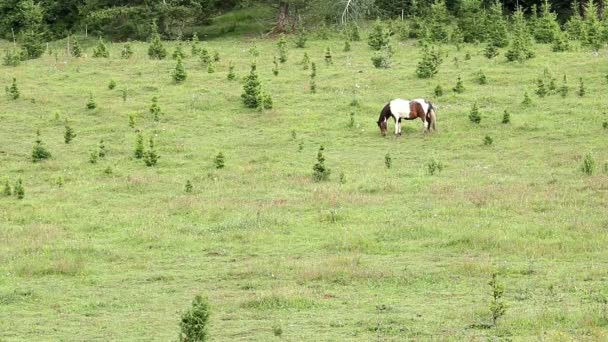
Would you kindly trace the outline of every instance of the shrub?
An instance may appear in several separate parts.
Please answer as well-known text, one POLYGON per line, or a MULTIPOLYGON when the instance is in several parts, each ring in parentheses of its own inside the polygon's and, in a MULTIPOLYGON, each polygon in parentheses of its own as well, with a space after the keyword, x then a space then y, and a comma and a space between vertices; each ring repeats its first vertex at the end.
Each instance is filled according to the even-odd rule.
POLYGON ((324 181, 328 181, 331 171, 331 170, 325 166, 325 158, 323 154, 324 148, 321 144, 317 156, 317 163, 314 164, 313 169, 313 180, 317 182, 324 181))
POLYGON ((215 51, 213 55, 213 61, 215 62, 219 62, 220 60, 220 55, 218 51, 215 51))
POLYGON ((163 44, 159 34, 155 31, 152 38, 151 43, 148 49, 148 54, 151 59, 156 59, 161 60, 167 57, 167 52, 163 44))
POLYGON ((111 90, 115 89, 116 85, 117 85, 115 81, 114 80, 110 80, 109 84, 108 85, 108 89, 111 90))
POLYGON ((485 146, 489 146, 493 144, 493 139, 488 135, 487 134, 484 138, 483 143, 485 146))
POLYGON ((107 153, 104 141, 102 138, 99 143, 99 147, 98 156, 101 158, 105 158, 105 157, 107 153))
POLYGON ((125 59, 129 59, 133 54, 133 52, 130 44, 129 43, 125 43, 121 51, 121 58, 125 59))
POLYGON ((183 51, 182 43, 180 41, 175 48, 172 54, 172 59, 177 60, 179 57, 179 59, 183 59, 186 57, 184 52, 183 51))
POLYGON ((506 109, 503 114, 502 123, 503 124, 509 124, 510 122, 510 114, 506 109))
POLYGON ((203 48, 200 53, 200 60, 203 65, 206 65, 210 63, 211 61, 211 57, 207 49, 205 48, 203 48))
POLYGON ((155 149, 154 141, 152 137, 150 137, 149 142, 149 149, 144 154, 144 161, 146 165, 146 166, 150 167, 155 166, 160 158, 155 149))
POLYGON ((98 155, 97 151, 92 151, 89 157, 89 162, 92 164, 96 164, 98 160, 98 155))
POLYGON ((544 84, 544 80, 542 78, 538 78, 540 79, 537 79, 537 88, 535 92, 541 98, 546 96, 547 95, 547 91, 544 84))
POLYGON ((185 185, 185 192, 187 193, 191 193, 193 190, 193 186, 190 180, 187 180, 187 181, 185 185))
POLYGON ((12 84, 11 85, 8 89, 8 93, 11 99, 15 100, 19 98, 20 97, 20 93, 18 88, 16 78, 13 78, 12 84))
POLYGON ((452 90, 456 93, 463 93, 465 90, 465 88, 463 84, 462 80, 460 76, 458 76, 456 85, 455 86, 452 90))
POLYGON ((158 103, 158 97, 155 96, 152 98, 152 102, 151 106, 149 110, 153 118, 153 120, 157 122, 160 121, 160 117, 162 114, 161 108, 160 107, 158 103))
POLYGON ((555 52, 563 52, 570 51, 572 48, 568 38, 566 34, 560 31, 561 32, 557 33, 553 41, 552 46, 552 51, 555 52))
POLYGON ((418 64, 416 74, 419 78, 430 78, 438 73, 438 69, 443 60, 442 60, 441 56, 441 52, 437 49, 433 47, 431 48, 426 47, 423 49, 423 53, 422 60, 418 64))
POLYGON ((275 76, 278 76, 279 72, 279 69, 277 57, 275 56, 273 59, 273 67, 272 71, 275 76))
POLYGON ((345 41, 343 49, 343 52, 350 52, 351 50, 351 45, 349 41, 345 41))
POLYGON ((484 52, 484 56, 489 59, 495 58, 496 57, 499 55, 498 48, 493 44, 488 44, 485 49, 484 52))
POLYGON ((37 130, 37 136, 34 147, 33 148, 31 156, 34 163, 45 160, 51 158, 51 154, 45 147, 41 139, 41 137, 40 130, 37 130))
POLYGON ((261 84, 258 77, 256 69, 256 64, 252 62, 250 74, 245 78, 244 91, 241 96, 244 103, 246 107, 251 108, 257 108, 259 105, 258 101, 260 97, 261 88, 261 84))
POLYGON ((186 71, 184 66, 182 62, 182 58, 179 54, 176 59, 177 59, 176 65, 172 73, 173 80, 177 83, 180 83, 184 81, 187 77, 186 71))
POLYGON ((442 87, 441 85, 437 85, 434 90, 434 93, 436 97, 440 97, 443 96, 444 92, 442 87))
POLYGON ((503 13, 503 9, 501 1, 495 0, 488 10, 487 19, 485 22, 485 27, 489 46, 504 48, 509 45, 508 35, 508 24, 503 13))
POLYGON ((472 123, 479 124, 481 121, 481 116, 479 112, 479 109, 476 101, 473 105, 469 115, 469 119, 472 123))
POLYGON ((284 35, 281 35, 281 36, 277 44, 277 46, 279 54, 279 63, 283 63, 287 62, 287 42, 284 35))
POLYGON ((229 64, 229 71, 227 75, 227 79, 231 81, 236 79, 236 75, 234 71, 234 66, 231 61, 229 64))
POLYGON ((375 52, 371 59, 373 64, 375 68, 381 68, 385 69, 390 68, 391 64, 391 57, 392 53, 390 51, 390 47, 386 48, 386 47, 380 50, 375 52))
POLYGON ((21 61, 21 57, 19 53, 16 51, 11 49, 7 49, 6 51, 5 49, 5 54, 3 60, 3 65, 7 66, 11 66, 15 67, 19 65, 21 61))
POLYGON ((216 169, 221 169, 225 167, 225 158, 222 152, 219 152, 214 159, 214 162, 216 169))
POLYGON ((207 72, 210 74, 215 72, 215 63, 213 62, 209 62, 207 65, 207 72))
POLYGON ((333 64, 331 49, 328 47, 327 47, 324 58, 327 65, 329 65, 333 64))
POLYGON ((128 124, 130 128, 134 128, 136 123, 135 116, 135 114, 129 114, 128 119, 129 117, 129 122, 128 124))
POLYGON ((602 31, 603 31, 602 25, 598 18, 598 11, 597 6, 594 1, 586 1, 585 9, 584 10, 585 16, 583 24, 584 24, 584 33, 582 42, 584 46, 590 47, 596 51, 600 49, 603 43, 602 31))
POLYGON ((65 125, 64 140, 66 144, 69 144, 76 136, 72 127, 69 126, 67 121, 66 119, 65 125))
POLYGON ((310 62, 310 58, 308 54, 308 53, 305 52, 303 56, 303 58, 300 63, 303 67, 303 70, 307 70, 309 67, 310 62))
POLYGON ((581 167, 581 171, 585 174, 588 175, 592 175, 594 172, 595 166, 595 162, 591 154, 586 154, 583 160, 583 163, 581 167))
POLYGON ((23 199, 25 193, 23 183, 21 178, 19 178, 15 184, 14 186, 13 193, 17 199, 23 199))
POLYGON ((4 184, 3 191, 4 192, 2 192, 4 196, 11 196, 12 194, 12 190, 8 179, 6 179, 4 184))
POLYGON ((392 159, 389 153, 388 152, 385 156, 385 165, 387 169, 391 169, 392 165, 392 159))
POLYGON ((427 163, 427 173, 428 171, 429 175, 433 175, 440 172, 444 169, 444 165, 440 162, 434 159, 427 163))
POLYGON ((522 104, 527 106, 532 104, 532 101, 528 94, 527 90, 524 94, 524 101, 523 99, 522 104))
POLYGON ((492 278, 488 284, 491 288, 491 300, 489 306, 491 314, 492 324, 495 327, 497 324, 499 319, 505 314, 506 310, 506 306, 502 299, 504 292, 504 287, 500 284, 498 282, 496 273, 492 274, 492 278))
POLYGON ((480 85, 484 85, 487 84, 487 78, 485 74, 482 70, 480 70, 477 76, 477 80, 480 85))
POLYGON ((180 324, 180 341, 185 342, 202 342, 207 340, 207 327, 210 315, 210 306, 207 300, 202 298, 200 295, 197 295, 192 302, 191 308, 182 314, 180 324))
POLYGON ((307 40, 308 39, 305 32, 302 30, 298 30, 297 34, 296 35, 295 44, 296 48, 305 48, 307 40))
POLYGON ((579 97, 584 97, 586 93, 586 89, 583 80, 582 76, 580 79, 579 77, 579 89, 577 93, 579 97))
POLYGON ((72 56, 77 58, 81 57, 82 53, 82 49, 81 49, 80 45, 76 39, 74 39, 73 42, 72 46, 71 51, 70 50, 72 56))
POLYGON ((585 28, 583 22, 583 20, 580 14, 580 7, 578 1, 574 0, 571 5, 571 14, 566 24, 566 28, 568 35, 571 39, 580 39, 584 37, 584 32, 585 28))
POLYGON ((541 15, 538 19, 534 28, 534 37, 538 43, 550 43, 554 42, 561 33, 561 30, 557 21, 557 15, 551 11, 551 7, 548 1, 544 0, 541 6, 541 15))
POLYGON ((513 17, 514 24, 513 25, 513 37, 509 49, 506 54, 507 59, 510 61, 517 61, 522 62, 535 56, 532 45, 531 36, 525 21, 524 15, 522 9, 518 8, 513 17))
POLYGON ((97 45, 93 51, 93 57, 96 58, 109 58, 110 54, 108 49, 102 38, 100 36, 100 38, 97 45))
POLYGON ((558 91, 563 98, 565 98, 569 92, 569 87, 567 83, 567 78, 565 74, 563 77, 562 84, 559 89, 558 91))
POLYGON ((201 50, 200 49, 198 36, 195 32, 191 40, 191 53, 193 57, 199 54, 201 50))
POLYGON ((42 41, 42 34, 33 30, 28 30, 22 35, 21 42, 22 49, 21 54, 21 59, 26 60, 39 58, 45 52, 45 47, 42 41))

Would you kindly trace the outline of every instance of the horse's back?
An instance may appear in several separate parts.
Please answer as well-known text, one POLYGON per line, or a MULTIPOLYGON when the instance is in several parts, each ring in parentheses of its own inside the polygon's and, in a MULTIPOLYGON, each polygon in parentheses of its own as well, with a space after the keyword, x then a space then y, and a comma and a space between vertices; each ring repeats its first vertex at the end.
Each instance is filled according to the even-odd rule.
POLYGON ((408 118, 410 114, 410 101, 402 99, 395 99, 389 102, 389 104, 391 112, 393 115, 399 118, 408 118))

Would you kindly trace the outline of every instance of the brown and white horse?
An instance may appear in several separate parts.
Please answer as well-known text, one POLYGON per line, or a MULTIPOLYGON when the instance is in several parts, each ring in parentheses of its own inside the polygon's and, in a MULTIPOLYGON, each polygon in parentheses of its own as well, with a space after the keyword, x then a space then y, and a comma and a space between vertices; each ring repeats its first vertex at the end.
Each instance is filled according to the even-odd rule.
POLYGON ((437 118, 436 109, 433 104, 423 99, 408 100, 398 99, 394 99, 387 104, 382 110, 377 123, 382 135, 385 136, 388 130, 388 120, 392 117, 395 121, 395 136, 401 136, 401 120, 414 120, 420 118, 423 123, 425 133, 428 132, 435 131, 437 118))

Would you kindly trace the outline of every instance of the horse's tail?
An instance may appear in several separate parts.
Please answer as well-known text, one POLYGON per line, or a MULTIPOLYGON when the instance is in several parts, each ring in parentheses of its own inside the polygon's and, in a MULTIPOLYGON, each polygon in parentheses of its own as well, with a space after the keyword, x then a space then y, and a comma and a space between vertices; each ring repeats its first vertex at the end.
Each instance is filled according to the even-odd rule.
POLYGON ((436 129, 436 125, 437 119, 436 110, 434 106, 429 102, 429 129, 432 129, 434 132, 436 129))

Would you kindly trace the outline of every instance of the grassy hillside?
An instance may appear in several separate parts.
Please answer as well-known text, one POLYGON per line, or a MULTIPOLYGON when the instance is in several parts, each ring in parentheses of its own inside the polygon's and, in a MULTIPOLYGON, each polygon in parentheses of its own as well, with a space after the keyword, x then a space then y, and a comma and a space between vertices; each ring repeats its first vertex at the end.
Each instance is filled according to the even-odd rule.
POLYGON ((197 293, 208 297, 213 309, 209 333, 213 341, 278 341, 272 330, 282 329, 282 339, 291 341, 400 340, 484 340, 491 336, 515 340, 603 340, 608 338, 608 234, 608 173, 608 129, 604 129, 608 67, 605 50, 598 55, 583 51, 555 54, 546 46, 537 46, 537 58, 522 64, 484 58, 481 46, 443 47, 444 61, 436 78, 424 81, 414 76, 421 50, 415 41, 396 43, 393 68, 387 70, 373 69, 366 42, 354 42, 352 52, 342 52, 343 39, 310 40, 306 49, 289 48, 288 60, 275 78, 271 70, 277 41, 228 38, 201 44, 222 57, 211 75, 196 57, 184 60, 189 78, 178 86, 171 79, 174 60, 149 61, 146 43, 133 43, 134 57, 120 60, 121 45, 112 45, 110 59, 92 59, 90 46, 82 59, 67 58, 59 45, 52 48, 58 52, 13 68, 0 65, 0 84, 9 86, 15 76, 22 96, 17 101, 0 95, 0 181, 24 182, 25 199, 0 196, 0 340, 176 340, 180 315, 197 293), (402 138, 380 137, 375 121, 384 103, 393 98, 431 98, 439 107, 438 134, 423 135, 421 122, 406 122, 402 138), (273 96, 274 109, 263 112, 246 109, 241 102, 242 78, 249 72, 251 46, 259 49, 258 68, 264 88, 273 96), (496 328, 483 328, 490 320, 490 280, 493 272, 504 287, 505 314, 496 328), (534 95, 537 80, 546 70, 560 82, 567 75, 570 91, 567 97, 534 95), (133 157, 137 131, 155 139, 160 161, 152 168, 133 157), (311 177, 319 145, 323 144, 331 181, 316 184, 311 177), (317 64, 317 95, 308 92, 309 72, 298 64, 306 51, 317 64), (33 164, 30 157, 38 128, 52 159, 33 164), (108 154, 93 165, 88 160, 102 138, 108 154), (595 161, 595 172, 589 176, 580 172, 584 156, 590 153, 595 161), (478 103, 483 120, 477 126, 467 119, 474 102, 478 103), (163 113, 157 124, 148 110, 155 95, 163 113), (78 135, 69 145, 63 141, 65 119, 78 135), (213 159, 221 151, 226 157, 226 168, 216 170, 213 159), (460 74, 466 89, 461 95, 450 91, 460 74), (229 60, 234 63, 238 81, 226 81, 229 60), (427 165, 435 159, 446 167, 432 176, 427 165), (322 61, 326 47, 333 49, 334 64, 328 66, 322 61), (584 78, 586 96, 577 97, 578 77, 584 78), (489 79, 485 86, 475 82, 481 69, 489 79), (447 94, 437 98, 432 93, 439 83, 447 94), (511 113, 511 124, 501 124, 504 109, 511 113), (90 92, 98 108, 85 109, 90 92), (188 179, 194 184, 192 194, 183 190, 188 179), (385 168, 385 154, 391 154, 392 169, 385 168), (534 103, 521 105, 526 90, 534 103), (136 117, 135 129, 128 126, 130 113, 136 117), (493 145, 483 145, 485 135, 493 138, 493 145), (349 128, 350 112, 354 112, 355 127, 349 128), (117 88, 108 90, 109 80, 116 80, 117 88))

